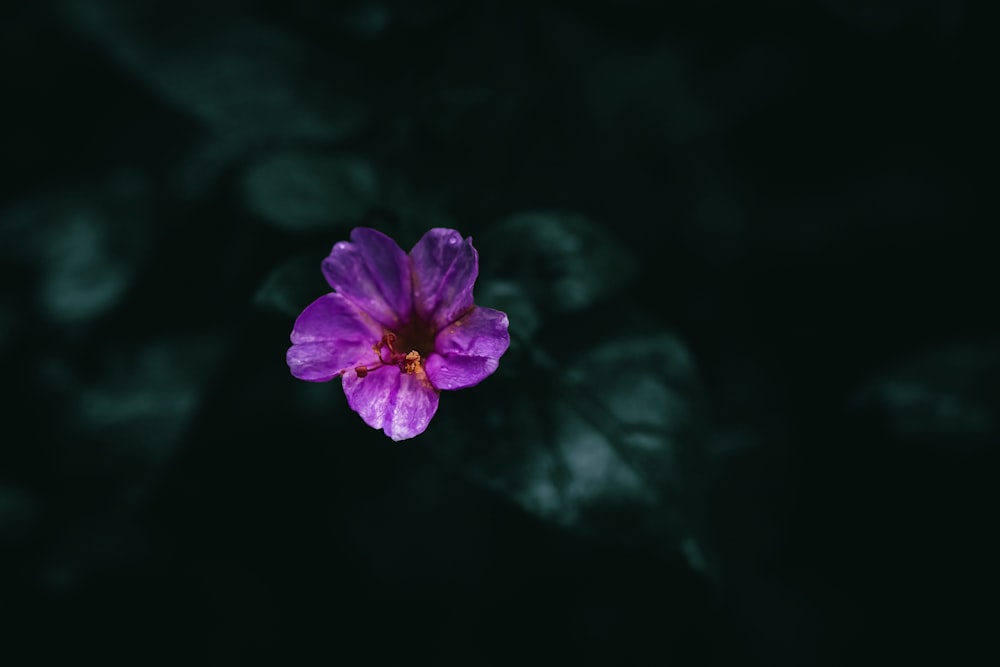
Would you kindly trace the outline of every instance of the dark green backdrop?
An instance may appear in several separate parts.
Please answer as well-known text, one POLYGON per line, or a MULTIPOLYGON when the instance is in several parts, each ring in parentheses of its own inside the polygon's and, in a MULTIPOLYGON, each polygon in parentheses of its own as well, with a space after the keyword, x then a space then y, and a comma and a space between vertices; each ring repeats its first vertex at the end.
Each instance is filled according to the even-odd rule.
POLYGON ((707 664, 718 665, 901 664, 919 657, 965 665, 989 646, 991 590, 1000 358, 996 324, 996 246, 983 231, 996 221, 994 79, 986 3, 940 0, 576 3, 427 0, 236 2, 6 2, 0 10, 0 359, 3 381, 0 498, 0 663, 23 650, 43 661, 96 656, 138 664, 187 662, 298 664, 707 664), (283 360, 292 323, 303 306, 327 291, 318 263, 356 225, 376 226, 408 248, 430 227, 448 226, 473 236, 482 261, 476 301, 508 312, 514 341, 495 376, 473 389, 445 394, 431 427, 415 440, 395 444, 350 413, 338 384, 311 385, 292 379, 283 360))

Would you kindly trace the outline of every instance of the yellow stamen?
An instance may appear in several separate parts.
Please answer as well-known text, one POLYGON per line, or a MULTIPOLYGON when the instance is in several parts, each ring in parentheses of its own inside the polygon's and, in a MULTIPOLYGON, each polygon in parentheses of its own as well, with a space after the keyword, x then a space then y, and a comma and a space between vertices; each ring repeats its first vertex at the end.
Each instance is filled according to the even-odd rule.
POLYGON ((416 350, 411 350, 405 357, 401 365, 401 368, 405 373, 410 374, 415 373, 420 367, 421 356, 416 350))

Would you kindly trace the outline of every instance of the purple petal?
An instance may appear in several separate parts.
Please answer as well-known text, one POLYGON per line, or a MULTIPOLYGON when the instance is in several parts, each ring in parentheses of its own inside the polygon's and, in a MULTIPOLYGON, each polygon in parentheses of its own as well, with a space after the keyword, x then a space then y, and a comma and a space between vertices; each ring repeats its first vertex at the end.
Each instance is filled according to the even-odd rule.
POLYGON ((394 442, 414 437, 424 431, 437 410, 440 395, 430 384, 422 372, 410 374, 402 373, 397 366, 384 366, 368 373, 363 379, 352 370, 343 375, 343 386, 349 405, 371 427, 383 430, 394 442))
POLYGON ((478 254, 473 246, 471 237, 462 240, 460 233, 452 229, 435 228, 428 231, 413 248, 410 253, 413 269, 413 286, 414 304, 418 316, 438 329, 452 322, 473 306, 473 287, 478 274, 478 254))
POLYGON ((443 390, 455 390, 474 386, 493 373, 498 368, 498 359, 486 357, 473 357, 433 354, 428 357, 425 368, 428 377, 436 388, 443 390))
POLYGON ((508 319, 505 313, 487 308, 476 308, 438 333, 435 341, 436 353, 430 355, 425 364, 425 371, 432 384, 439 389, 451 390, 465 388, 479 383, 497 369, 499 360, 509 347, 508 319))
POLYGON ((376 357, 373 348, 382 335, 381 326, 366 315, 356 306, 339 294, 331 293, 321 297, 308 306, 297 318, 290 337, 293 344, 286 357, 292 375, 300 379, 319 382, 329 380, 346 370, 359 365, 372 362, 376 357))
POLYGON ((339 242, 334 245, 329 256, 322 262, 322 270, 329 284, 337 291, 384 326, 394 329, 408 318, 412 310, 410 262, 407 256, 391 238, 373 229, 367 228, 355 228, 351 234, 352 242, 339 242))
POLYGON ((497 358, 503 355, 509 346, 510 339, 508 330, 509 324, 507 315, 500 311, 483 307, 476 308, 440 331, 435 340, 436 351, 443 354, 453 354, 469 356, 487 356, 497 358))

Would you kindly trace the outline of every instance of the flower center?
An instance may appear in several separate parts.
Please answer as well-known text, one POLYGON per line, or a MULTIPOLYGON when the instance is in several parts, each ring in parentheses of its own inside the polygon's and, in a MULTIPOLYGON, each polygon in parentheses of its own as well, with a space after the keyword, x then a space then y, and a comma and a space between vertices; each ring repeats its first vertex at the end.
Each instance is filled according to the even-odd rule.
POLYGON ((434 332, 422 322, 414 320, 398 331, 384 330, 381 339, 372 347, 378 358, 376 363, 356 367, 355 370, 359 378, 363 378, 371 371, 380 366, 389 365, 397 365, 402 373, 413 374, 422 369, 422 363, 434 349, 434 332))

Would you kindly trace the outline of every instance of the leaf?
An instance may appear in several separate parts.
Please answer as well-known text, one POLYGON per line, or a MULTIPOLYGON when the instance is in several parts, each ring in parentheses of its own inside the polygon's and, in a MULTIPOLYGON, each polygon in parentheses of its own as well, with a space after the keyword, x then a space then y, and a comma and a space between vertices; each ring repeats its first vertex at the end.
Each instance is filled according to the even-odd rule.
POLYGON ((508 315, 512 334, 524 340, 530 340, 541 325, 542 319, 541 311, 533 302, 519 282, 514 280, 485 278, 476 291, 476 304, 503 311, 508 315))
POLYGON ((533 378, 520 377, 494 389, 506 398, 481 407, 460 406, 457 413, 442 411, 443 421, 460 432, 434 443, 435 449, 471 477, 505 494, 524 509, 554 524, 611 539, 665 543, 685 553, 693 564, 706 559, 686 513, 698 481, 703 437, 697 374, 687 348, 673 335, 663 333, 640 337, 623 337, 577 353, 565 367, 550 357, 537 359, 538 375, 533 378))
POLYGON ((73 437, 62 446, 60 463, 77 474, 100 472, 115 481, 102 488, 101 493, 115 494, 147 490, 156 473, 169 461, 202 401, 205 387, 223 360, 225 347, 217 334, 183 334, 175 338, 111 344, 104 352, 95 352, 85 371, 57 358, 45 360, 38 373, 59 405, 67 405, 69 414, 68 427, 73 437))
POLYGON ((274 226, 290 231, 303 232, 329 229, 356 224, 378 200, 380 184, 377 174, 370 163, 360 158, 343 156, 312 155, 296 153, 276 153, 257 160, 248 167, 244 179, 244 201, 249 209, 274 226))
POLYGON ((879 412, 889 432, 904 441, 927 446, 977 449, 996 441, 1000 427, 995 407, 1000 401, 1000 349, 994 341, 941 345, 911 356, 893 367, 876 375, 856 393, 854 404, 859 409, 879 412))
POLYGON ((114 428, 122 443, 144 443, 144 450, 158 460, 183 431, 200 398, 202 385, 210 371, 220 360, 220 340, 208 336, 149 344, 132 355, 121 355, 109 360, 108 372, 103 382, 84 394, 81 403, 81 413, 90 429, 114 428))
POLYGON ((123 66, 134 72, 162 98, 218 132, 247 142, 278 138, 333 141, 352 133, 366 118, 359 103, 344 90, 347 83, 347 64, 278 29, 243 18, 234 20, 225 6, 200 6, 188 17, 177 19, 186 11, 174 2, 147 2, 140 6, 104 0, 85 3, 64 3, 73 26, 104 44, 123 66), (321 62, 322 80, 308 78, 321 62))
POLYGON ((293 318, 297 317, 310 303, 332 289, 324 281, 320 268, 322 257, 312 251, 285 261, 272 271, 254 295, 254 305, 293 318))
POLYGON ((61 593, 87 582, 90 578, 141 559, 149 543, 148 526, 139 518, 174 458, 206 396, 206 387, 224 361, 226 349, 223 337, 214 333, 200 333, 153 340, 125 340, 95 350, 86 362, 72 366, 62 358, 42 360, 38 376, 48 386, 54 411, 66 406, 67 419, 51 449, 49 464, 61 490, 47 509, 57 518, 46 538, 44 552, 33 563, 42 586, 61 593))
POLYGON ((120 174, 85 194, 73 191, 57 192, 21 203, 0 219, 0 245, 13 261, 36 265, 40 275, 36 290, 39 309, 49 321, 63 325, 77 325, 99 318, 118 304, 128 289, 149 249, 149 199, 141 178, 134 174, 120 174))
POLYGON ((97 41, 118 63, 168 105, 207 128, 197 146, 182 148, 190 153, 174 175, 179 191, 186 196, 201 196, 231 165, 259 147, 300 143, 336 143, 353 135, 370 117, 360 93, 363 84, 357 63, 334 53, 325 42, 308 40, 251 18, 245 11, 234 17, 228 4, 199 5, 158 0, 138 4, 98 0, 85 3, 62 3, 67 23, 89 38, 97 41))
POLYGON ((522 335, 529 336, 547 315, 579 311, 612 294, 628 284, 636 274, 635 261, 629 251, 609 232, 581 215, 555 211, 523 212, 499 223, 476 244, 483 258, 483 276, 478 294, 481 301, 494 307, 522 312, 510 313, 512 324, 519 320, 526 323, 522 335))

